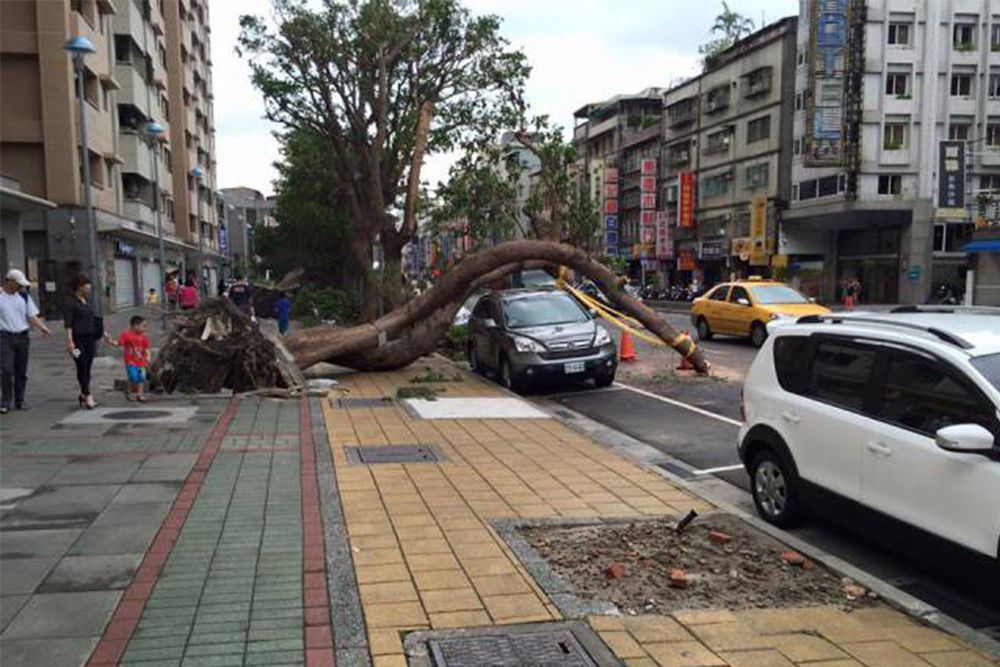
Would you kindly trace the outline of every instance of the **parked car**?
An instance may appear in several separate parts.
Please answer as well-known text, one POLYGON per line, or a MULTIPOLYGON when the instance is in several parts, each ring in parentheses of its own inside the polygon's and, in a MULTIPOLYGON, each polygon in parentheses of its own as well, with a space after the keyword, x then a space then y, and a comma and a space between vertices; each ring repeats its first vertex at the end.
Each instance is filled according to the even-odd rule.
POLYGON ((614 380, 617 364, 617 349, 610 335, 574 298, 563 292, 555 290, 516 289, 486 294, 476 303, 468 323, 468 360, 474 372, 496 372, 501 384, 515 391, 523 391, 542 380, 572 380, 593 379, 598 386, 609 386, 614 380))
POLYGON ((817 498, 827 507, 840 498, 981 554, 1000 559, 1000 309, 938 309, 908 306, 886 314, 842 314, 805 317, 771 325, 771 335, 750 368, 743 390, 744 424, 739 432, 738 451, 750 477, 754 502, 763 519, 780 526, 792 525, 817 498))
POLYGON ((512 288, 547 288, 556 286, 556 279, 546 271, 541 269, 529 269, 512 274, 511 281, 512 288))
POLYGON ((767 324, 773 320, 788 317, 829 313, 828 309, 811 300, 784 283, 759 279, 752 280, 724 283, 714 287, 703 296, 694 299, 691 309, 691 320, 700 340, 711 340, 716 333, 748 337, 756 347, 761 347, 767 336, 767 324))

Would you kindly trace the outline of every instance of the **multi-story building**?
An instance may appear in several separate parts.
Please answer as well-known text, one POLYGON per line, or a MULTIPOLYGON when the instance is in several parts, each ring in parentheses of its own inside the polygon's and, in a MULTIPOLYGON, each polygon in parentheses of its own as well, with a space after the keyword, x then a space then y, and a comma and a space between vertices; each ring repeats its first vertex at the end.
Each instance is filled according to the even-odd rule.
MULTIPOLYGON (((517 213, 517 228, 513 237, 520 238, 530 229, 529 216, 523 211, 531 196, 532 180, 533 176, 539 172, 541 165, 539 157, 525 146, 517 137, 514 132, 503 132, 500 144, 502 161, 500 168, 505 174, 507 169, 512 169, 516 171, 517 183, 516 209, 517 213)), ((498 238, 494 241, 503 240, 498 238)))
POLYGON ((631 173, 627 183, 629 207, 628 228, 622 221, 623 185, 627 184, 623 177, 623 147, 628 146, 632 157, 648 149, 648 143, 657 141, 660 117, 662 112, 662 88, 647 88, 636 94, 618 95, 604 101, 585 105, 575 112, 574 138, 577 154, 576 169, 579 187, 585 188, 600 208, 602 216, 598 246, 608 255, 624 256, 633 261, 632 270, 637 276, 641 271, 645 249, 640 247, 639 213, 641 201, 638 173, 631 173))
POLYGON ((224 188, 219 191, 224 203, 226 214, 227 255, 234 268, 252 274, 254 269, 255 246, 254 242, 255 230, 261 227, 272 227, 278 225, 275 216, 277 201, 275 196, 266 197, 259 191, 249 187, 238 187, 224 188))
POLYGON ((770 272, 779 219, 788 202, 792 151, 792 99, 795 65, 796 17, 786 17, 742 39, 715 58, 709 70, 665 92, 662 136, 661 175, 662 209, 674 232, 675 281, 708 285, 737 276, 770 272))
POLYGON ((4 223, 1 236, 10 247, 17 235, 28 275, 41 286, 40 298, 49 314, 59 309, 61 287, 75 274, 90 267, 82 177, 79 118, 81 103, 87 116, 91 196, 98 232, 98 282, 105 288, 105 308, 118 309, 139 305, 150 288, 160 290, 157 221, 159 216, 165 242, 165 272, 197 273, 200 265, 204 284, 213 284, 220 263, 216 213, 214 203, 215 166, 209 29, 206 0, 11 0, 0 3, 0 168, 5 176, 19 181, 25 194, 50 201, 57 206, 23 213, 18 227, 4 223), (85 101, 78 100, 73 62, 62 44, 76 36, 86 37, 96 50, 84 59, 85 101), (149 132, 158 125, 161 133, 149 132))
POLYGON ((789 256, 794 277, 815 283, 825 299, 838 298, 843 281, 858 278, 862 285, 862 301, 890 303, 923 303, 933 288, 945 283, 960 295, 964 290, 967 260, 963 248, 971 237, 979 192, 1000 190, 1000 3, 995 0, 802 0, 797 46, 792 200, 781 225, 780 252, 789 256))

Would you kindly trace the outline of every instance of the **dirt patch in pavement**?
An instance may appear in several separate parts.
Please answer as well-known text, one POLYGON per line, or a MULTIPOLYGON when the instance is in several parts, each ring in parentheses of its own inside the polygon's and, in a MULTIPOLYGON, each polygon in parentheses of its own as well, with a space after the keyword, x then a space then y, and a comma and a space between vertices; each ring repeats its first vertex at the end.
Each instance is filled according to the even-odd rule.
POLYGON ((532 527, 520 529, 524 538, 548 563, 553 571, 573 588, 578 597, 591 601, 611 602, 627 614, 660 613, 682 609, 711 608, 765 608, 831 604, 853 607, 870 603, 872 595, 796 553, 778 541, 752 529, 731 515, 716 514, 698 518, 679 534, 675 531, 675 522, 663 520, 609 523, 597 525, 532 527))

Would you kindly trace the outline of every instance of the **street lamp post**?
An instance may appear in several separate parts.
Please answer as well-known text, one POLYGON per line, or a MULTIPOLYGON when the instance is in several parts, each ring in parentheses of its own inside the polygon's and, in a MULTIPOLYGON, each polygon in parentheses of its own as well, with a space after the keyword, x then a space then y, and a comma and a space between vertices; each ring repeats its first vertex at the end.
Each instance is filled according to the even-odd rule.
MULTIPOLYGON (((199 288, 199 292, 203 292, 204 288, 203 263, 203 232, 200 211, 196 211, 196 218, 198 221, 198 239, 197 268, 196 277, 199 288)), ((198 184, 204 175, 204 171, 200 165, 197 165, 188 172, 195 178, 198 189, 198 196, 199 208, 201 199, 200 188, 198 184)))
POLYGON ((86 107, 85 109, 86 93, 84 67, 85 58, 89 54, 96 53, 96 49, 90 41, 84 37, 78 36, 67 41, 63 47, 65 51, 71 54, 77 81, 77 92, 79 100, 81 136, 80 153, 82 168, 85 213, 91 269, 90 273, 95 288, 92 293, 91 306, 96 315, 102 314, 103 288, 103 281, 100 274, 96 224, 91 195, 91 176, 90 171, 86 107))
POLYGON ((153 160, 154 208, 156 215, 156 222, 158 246, 159 280, 159 293, 161 317, 161 325, 163 329, 167 329, 167 301, 165 297, 165 278, 166 274, 164 240, 162 225, 162 212, 160 202, 160 196, 158 166, 158 142, 164 131, 164 127, 155 121, 146 125, 146 133, 150 143, 153 160))

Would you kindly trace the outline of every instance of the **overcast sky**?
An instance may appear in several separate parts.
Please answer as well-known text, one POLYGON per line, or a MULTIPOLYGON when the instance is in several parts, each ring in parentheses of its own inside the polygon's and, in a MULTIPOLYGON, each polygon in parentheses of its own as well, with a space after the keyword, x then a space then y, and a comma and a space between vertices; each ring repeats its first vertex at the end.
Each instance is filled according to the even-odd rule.
MULTIPOLYGON (((544 113, 566 128, 572 125, 572 112, 586 103, 652 86, 663 86, 698 72, 698 46, 709 38, 708 30, 721 8, 721 0, 495 0, 465 0, 474 12, 499 14, 503 19, 502 32, 513 46, 524 49, 533 68, 526 94, 534 113, 544 113)), ((213 62, 218 180, 220 187, 249 186, 271 195, 275 173, 272 164, 279 156, 272 126, 264 119, 260 95, 250 84, 247 64, 235 55, 239 15, 249 13, 268 15, 271 0, 228 0, 212 3, 213 62)), ((730 0, 730 6, 747 16, 759 27, 763 16, 768 23, 797 12, 799 0, 730 0)), ((447 176, 448 157, 431 157, 423 171, 423 179, 433 184, 447 176)))

